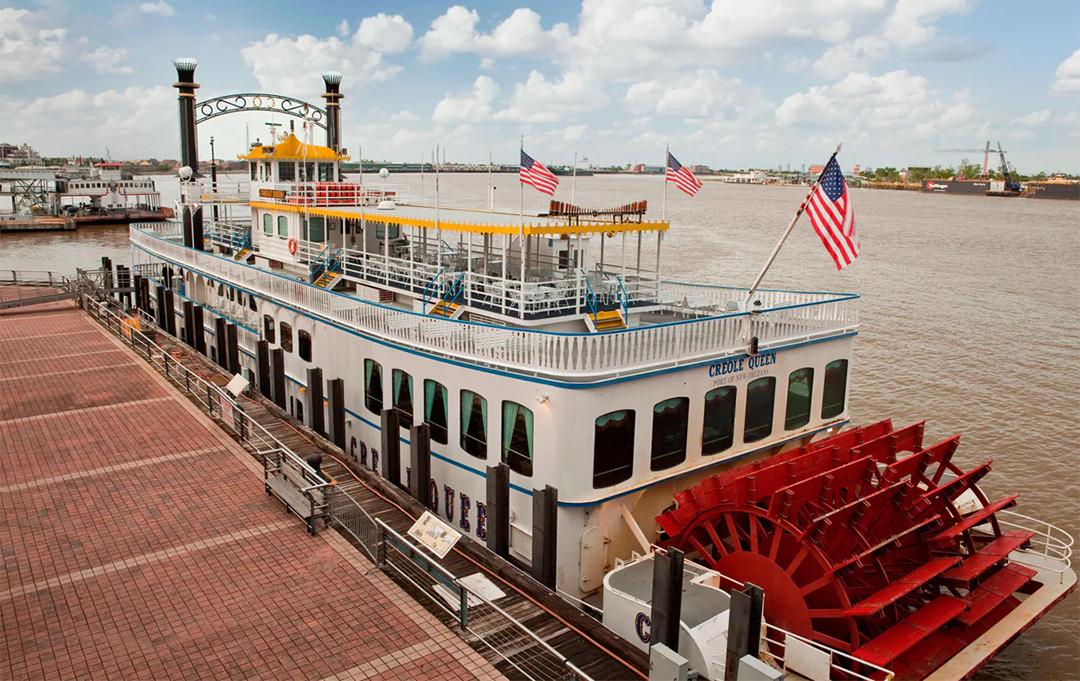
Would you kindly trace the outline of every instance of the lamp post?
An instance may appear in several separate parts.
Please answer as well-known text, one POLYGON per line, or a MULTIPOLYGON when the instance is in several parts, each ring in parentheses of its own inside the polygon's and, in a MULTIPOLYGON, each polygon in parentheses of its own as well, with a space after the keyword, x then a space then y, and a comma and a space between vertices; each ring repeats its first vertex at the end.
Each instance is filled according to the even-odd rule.
POLYGON ((218 213, 217 190, 217 176, 216 157, 214 143, 214 138, 212 135, 210 138, 211 162, 211 180, 212 192, 214 199, 212 209, 213 220, 217 223, 219 215, 218 213))

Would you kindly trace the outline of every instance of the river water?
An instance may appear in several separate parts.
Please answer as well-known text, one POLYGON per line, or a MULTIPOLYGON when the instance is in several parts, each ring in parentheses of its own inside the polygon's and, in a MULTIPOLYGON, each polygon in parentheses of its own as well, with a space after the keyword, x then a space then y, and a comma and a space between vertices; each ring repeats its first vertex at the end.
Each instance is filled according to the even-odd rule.
MULTIPOLYGON (((1080 458, 1077 454, 1080 372, 1080 202, 930 195, 913 192, 852 190, 862 254, 853 267, 838 273, 805 219, 777 258, 764 286, 859 292, 861 326, 852 373, 851 414, 856 423, 891 417, 898 426, 926 418, 928 443, 962 431, 958 462, 969 467, 993 458, 993 472, 982 481, 991 496, 1020 492, 1019 512, 1055 523, 1075 536, 1080 528, 1080 458)), ((673 225, 664 242, 662 273, 671 278, 738 285, 750 283, 801 200, 802 188, 707 184, 694 200, 673 189, 667 193, 667 215, 673 225)), ((1080 679, 1080 598, 1074 594, 979 673, 980 679, 1080 679)), ((65 270, 97 266, 103 254, 128 263, 126 227, 92 227, 69 233, 0 236, 0 268, 65 270)), ((661 177, 599 176, 577 178, 575 202, 592 207, 609 207, 644 198, 655 213, 663 201, 661 177)), ((483 206, 487 201, 486 177, 478 174, 442 174, 439 196, 444 205, 483 206)), ((495 205, 517 213, 521 195, 513 175, 494 175, 495 205)), ((399 175, 387 181, 408 185, 414 198, 421 192, 420 175, 399 175)), ((166 206, 176 199, 175 180, 156 177, 166 206)), ((525 210, 542 211, 546 198, 527 188, 525 210)), ((423 177, 425 200, 434 200, 434 177, 423 177)), ((570 201, 570 178, 563 178, 558 198, 570 201)))

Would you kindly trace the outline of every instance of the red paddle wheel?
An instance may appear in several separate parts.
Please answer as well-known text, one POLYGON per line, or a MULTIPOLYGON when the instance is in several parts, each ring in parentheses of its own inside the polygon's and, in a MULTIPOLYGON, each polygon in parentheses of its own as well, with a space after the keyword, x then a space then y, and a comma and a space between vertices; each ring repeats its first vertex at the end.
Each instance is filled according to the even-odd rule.
POLYGON ((994 514, 1016 504, 1016 495, 990 502, 976 484, 990 469, 990 461, 964 472, 951 460, 960 440, 958 435, 923 448, 923 422, 897 430, 886 420, 869 426, 848 430, 827 439, 716 475, 676 495, 677 505, 656 518, 667 537, 661 543, 688 551, 689 556, 738 583, 749 581, 765 589, 765 617, 771 623, 912 678, 924 677, 1019 604, 1014 594, 1027 586, 1036 572, 1006 559, 1010 552, 1027 544, 1033 532, 1002 530, 994 514))

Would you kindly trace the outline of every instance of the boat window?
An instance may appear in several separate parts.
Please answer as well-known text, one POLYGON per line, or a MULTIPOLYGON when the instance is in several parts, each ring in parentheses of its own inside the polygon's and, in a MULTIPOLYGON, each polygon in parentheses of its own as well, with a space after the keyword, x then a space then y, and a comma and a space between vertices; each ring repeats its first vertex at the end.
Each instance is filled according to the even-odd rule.
POLYGON ((776 377, 765 377, 750 382, 747 388, 746 408, 743 438, 743 442, 754 442, 765 438, 772 432, 776 377))
POLYGON ((408 429, 413 425, 413 380, 411 375, 395 368, 392 372, 392 389, 393 407, 398 413, 400 427, 408 429))
POLYGON ((654 405, 653 418, 652 446, 650 462, 650 469, 654 471, 666 469, 685 461, 689 408, 689 397, 678 397, 665 400, 654 405))
POLYGON ((365 403, 365 407, 371 412, 377 415, 381 415, 383 400, 383 396, 381 370, 381 365, 370 359, 365 359, 364 363, 365 379, 364 385, 365 403))
POLYGON ((256 299, 254 295, 249 294, 248 299, 248 304, 251 311, 257 312, 257 308, 256 299))
POLYGON ((510 469, 522 475, 531 476, 533 471, 533 414, 531 410, 517 403, 509 401, 502 401, 502 460, 508 465, 510 469))
POLYGON ((814 370, 810 368, 801 368, 789 374, 785 424, 785 430, 791 430, 804 426, 809 422, 810 418, 814 370))
POLYGON ((275 322, 272 316, 268 315, 264 315, 263 320, 263 333, 264 339, 268 341, 268 343, 272 344, 276 342, 276 333, 275 322))
POLYGON ((319 181, 333 181, 333 163, 318 163, 318 177, 319 181))
POLYGON ((296 176, 295 169, 295 163, 290 161, 288 162, 278 162, 278 179, 282 182, 288 182, 295 181, 296 176))
MULTIPOLYGON (((375 230, 376 239, 383 240, 387 238, 387 226, 380 223, 376 223, 375 230)), ((389 228, 389 239, 392 241, 398 239, 400 235, 400 226, 392 225, 389 228)))
POLYGON ((231 287, 229 287, 227 291, 227 296, 230 302, 234 302, 235 298, 235 296, 236 290, 231 287))
POLYGON ((307 361, 311 361, 312 357, 311 336, 309 332, 300 329, 297 334, 298 344, 298 353, 301 359, 307 361))
POLYGON ((293 341, 292 328, 289 324, 282 322, 280 325, 280 347, 286 352, 292 353, 293 349, 293 341))
POLYGON ((424 382, 424 396, 425 400, 424 421, 429 425, 431 440, 443 444, 448 444, 448 392, 446 386, 427 378, 424 382))
POLYGON ((711 390, 705 394, 704 423, 703 427, 702 454, 707 455, 719 453, 728 449, 733 445, 734 437, 734 424, 737 390, 735 386, 725 386, 711 390))
POLYGON ((236 300, 237 304, 242 306, 244 302, 244 295, 242 290, 236 290, 236 300))
POLYGON ((828 363, 825 368, 825 374, 822 401, 822 418, 832 418, 842 413, 845 408, 847 369, 848 371, 848 359, 839 359, 828 363))
POLYGON ((273 219, 270 213, 263 213, 263 232, 268 235, 273 235, 273 219))
POLYGON ((619 410, 602 415, 595 420, 594 438, 593 488, 603 488, 625 481, 631 477, 633 468, 635 415, 635 410, 619 410))
POLYGON ((315 180, 314 166, 313 162, 300 163, 301 177, 301 181, 307 182, 315 180))
POLYGON ((460 390, 460 443, 463 450, 472 456, 483 459, 487 459, 487 400, 479 394, 469 390, 460 390))
POLYGON ((224 296, 224 285, 221 283, 219 283, 217 289, 217 295, 219 298, 224 296))
POLYGON ((249 164, 250 170, 250 179, 253 181, 257 179, 257 164, 253 162, 249 164))
POLYGON ((277 234, 279 238, 288 238, 289 235, 288 220, 286 216, 278 216, 277 221, 277 234))
POLYGON ((307 240, 314 242, 321 242, 325 241, 325 218, 318 216, 309 216, 307 224, 307 240))

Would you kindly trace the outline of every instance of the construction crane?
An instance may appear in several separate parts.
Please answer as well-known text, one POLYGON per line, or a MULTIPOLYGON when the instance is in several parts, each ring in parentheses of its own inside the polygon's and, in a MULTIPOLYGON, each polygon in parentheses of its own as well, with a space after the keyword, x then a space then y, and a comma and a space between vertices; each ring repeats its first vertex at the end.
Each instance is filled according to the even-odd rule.
POLYGON ((1014 188, 1018 190, 1019 186, 1018 182, 1012 177, 1015 173, 1015 169, 1010 166, 1007 161, 1005 155, 1006 152, 1001 148, 1000 142, 997 143, 997 149, 993 149, 989 140, 987 140, 984 148, 980 149, 964 148, 956 148, 936 149, 935 152, 940 153, 982 153, 984 157, 981 176, 983 178, 987 178, 989 169, 989 158, 992 153, 998 154, 1000 159, 1000 171, 1008 189, 1014 188))

